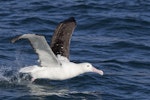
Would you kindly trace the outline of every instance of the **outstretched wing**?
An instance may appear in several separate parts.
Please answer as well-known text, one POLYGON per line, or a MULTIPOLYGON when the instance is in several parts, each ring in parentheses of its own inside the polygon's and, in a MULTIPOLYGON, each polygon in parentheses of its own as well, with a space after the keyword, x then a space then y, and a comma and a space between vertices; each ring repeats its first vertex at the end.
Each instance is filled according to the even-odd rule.
POLYGON ((69 60, 69 53, 70 43, 71 37, 76 25, 76 21, 75 21, 74 17, 70 17, 70 18, 65 20, 61 22, 60 23, 55 30, 55 31, 52 37, 50 46, 55 55, 59 55, 58 54, 62 56, 67 57, 69 60))
POLYGON ((18 40, 21 39, 28 39, 30 42, 33 48, 38 55, 40 61, 40 65, 43 67, 54 67, 58 65, 59 67, 60 63, 61 62, 59 62, 49 46, 44 36, 41 36, 33 34, 25 34, 23 35, 22 35, 13 39, 12 38, 12 43, 13 43, 18 40))

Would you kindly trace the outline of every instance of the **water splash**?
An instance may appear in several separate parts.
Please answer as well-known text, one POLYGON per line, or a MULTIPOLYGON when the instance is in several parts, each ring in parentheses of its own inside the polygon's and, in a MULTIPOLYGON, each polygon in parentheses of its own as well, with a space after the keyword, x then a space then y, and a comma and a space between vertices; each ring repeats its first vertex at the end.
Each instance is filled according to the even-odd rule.
POLYGON ((0 87, 5 84, 9 85, 8 84, 10 85, 15 84, 22 85, 30 83, 30 79, 31 79, 30 75, 26 74, 22 74, 18 73, 18 71, 17 70, 13 70, 12 67, 4 66, 0 66, 0 83, 4 83, 2 84, 0 84, 0 87))

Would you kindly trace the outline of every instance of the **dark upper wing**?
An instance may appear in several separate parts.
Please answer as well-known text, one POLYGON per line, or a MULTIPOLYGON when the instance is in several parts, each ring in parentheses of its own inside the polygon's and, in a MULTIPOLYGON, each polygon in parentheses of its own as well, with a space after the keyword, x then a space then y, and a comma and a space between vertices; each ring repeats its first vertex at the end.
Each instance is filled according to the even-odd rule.
POLYGON ((61 22, 60 23, 55 30, 55 31, 52 37, 50 46, 55 55, 61 54, 60 55, 68 58, 69 60, 69 53, 70 43, 71 37, 76 25, 76 21, 75 21, 74 17, 70 17, 70 18, 65 20, 61 22))
POLYGON ((52 67, 59 66, 60 64, 60 62, 59 62, 49 46, 44 36, 41 36, 33 34, 26 34, 22 35, 13 39, 12 38, 12 43, 13 43, 18 40, 21 39, 28 39, 30 42, 35 51, 38 55, 40 62, 41 66, 44 67, 52 67))

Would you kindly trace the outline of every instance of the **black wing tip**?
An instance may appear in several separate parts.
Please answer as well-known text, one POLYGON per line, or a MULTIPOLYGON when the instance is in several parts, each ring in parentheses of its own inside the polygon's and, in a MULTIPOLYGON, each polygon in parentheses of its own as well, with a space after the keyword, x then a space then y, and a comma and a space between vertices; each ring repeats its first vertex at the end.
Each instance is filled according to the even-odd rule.
POLYGON ((76 21, 74 17, 69 17, 69 18, 59 23, 65 23, 72 22, 76 23, 76 21))
MULTIPOLYGON (((24 35, 31 34, 33 33, 26 33, 28 34, 19 35, 18 35, 11 40, 11 43, 14 43, 19 40, 23 38, 21 37, 24 35)), ((34 34, 32 35, 42 36, 44 35, 34 34)))
POLYGON ((17 36, 11 40, 11 43, 15 43, 18 39, 19 41, 19 37, 22 35, 19 35, 17 36))

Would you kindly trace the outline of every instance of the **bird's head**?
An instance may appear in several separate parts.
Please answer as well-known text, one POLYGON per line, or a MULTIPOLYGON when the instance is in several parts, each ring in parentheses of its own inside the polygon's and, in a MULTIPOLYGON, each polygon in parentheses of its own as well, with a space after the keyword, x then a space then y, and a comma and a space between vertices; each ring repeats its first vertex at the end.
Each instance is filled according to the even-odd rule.
POLYGON ((105 74, 103 72, 103 71, 96 68, 91 65, 93 64, 87 63, 82 63, 82 65, 85 71, 88 72, 92 72, 97 73, 101 75, 105 74))

